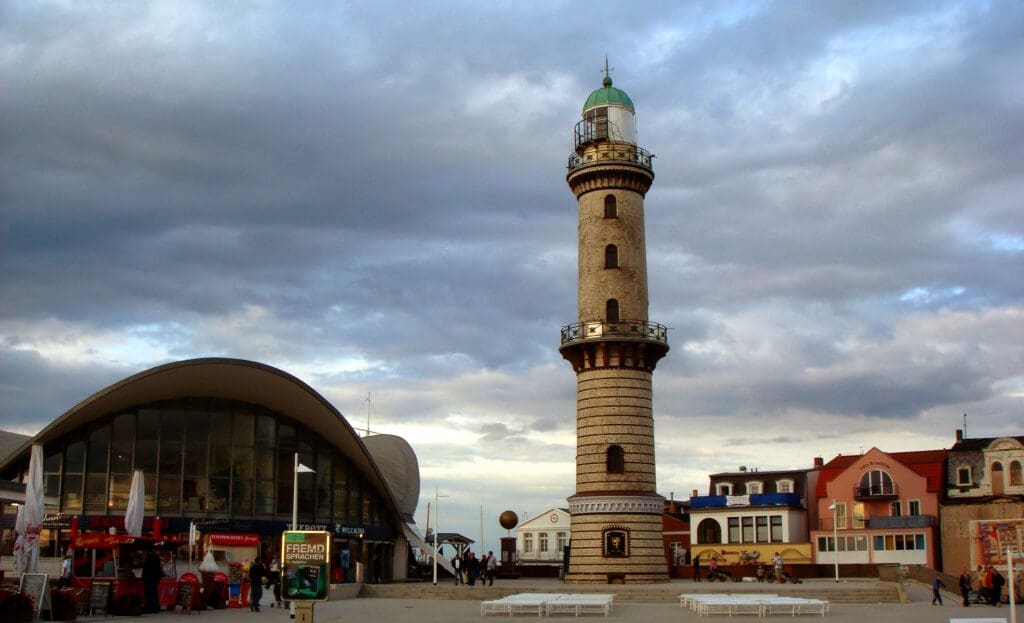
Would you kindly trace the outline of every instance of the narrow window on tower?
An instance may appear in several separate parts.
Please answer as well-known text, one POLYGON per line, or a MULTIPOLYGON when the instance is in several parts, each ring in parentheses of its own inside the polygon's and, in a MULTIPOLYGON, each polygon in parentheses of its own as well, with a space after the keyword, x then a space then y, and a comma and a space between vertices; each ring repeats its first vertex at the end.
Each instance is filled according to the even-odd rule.
POLYGON ((607 456, 606 461, 608 473, 614 473, 619 474, 624 473, 624 453, 622 447, 618 445, 610 445, 607 450, 607 456))
POLYGON ((606 320, 609 322, 619 322, 619 305, 617 299, 609 299, 606 304, 606 320))
POLYGON ((606 246, 605 253, 605 268, 618 268, 618 260, 617 247, 610 244, 606 246))
POLYGON ((607 195, 604 200, 604 218, 617 218, 617 205, 615 195, 607 195))

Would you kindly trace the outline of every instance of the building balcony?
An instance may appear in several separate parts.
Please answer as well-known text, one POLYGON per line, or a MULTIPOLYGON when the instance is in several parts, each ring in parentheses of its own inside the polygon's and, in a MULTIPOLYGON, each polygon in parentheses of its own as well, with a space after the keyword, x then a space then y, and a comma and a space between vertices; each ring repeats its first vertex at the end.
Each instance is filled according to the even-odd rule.
POLYGON ((567 168, 570 173, 586 166, 604 164, 629 164, 641 167, 653 172, 652 160, 655 156, 648 151, 629 143, 617 142, 601 142, 593 144, 588 144, 569 156, 567 168))
MULTIPOLYGON (((938 525, 937 517, 929 515, 910 515, 908 516, 886 516, 850 517, 850 526, 842 525, 838 526, 840 531, 851 529, 856 530, 862 530, 867 529, 874 530, 911 529, 930 528, 938 525)), ((824 531, 833 530, 831 518, 819 518, 818 523, 818 530, 824 531)))
POLYGON ((855 486, 853 489, 853 496, 855 500, 863 501, 882 500, 890 500, 899 498, 898 487, 895 483, 890 484, 865 486, 855 486))
POLYGON ((667 327, 658 323, 647 321, 588 321, 580 323, 575 323, 562 327, 560 343, 562 347, 577 343, 588 341, 629 341, 652 342, 667 345, 667 327))
POLYGON ((766 493, 764 494, 756 494, 733 496, 698 496, 690 498, 691 510, 705 509, 752 507, 779 506, 794 508, 802 508, 801 494, 797 493, 766 493))

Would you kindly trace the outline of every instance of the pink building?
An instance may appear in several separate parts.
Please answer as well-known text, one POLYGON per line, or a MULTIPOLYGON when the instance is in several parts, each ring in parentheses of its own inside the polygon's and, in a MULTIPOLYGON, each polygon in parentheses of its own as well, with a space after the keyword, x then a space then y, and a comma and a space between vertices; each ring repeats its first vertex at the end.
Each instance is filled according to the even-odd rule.
POLYGON ((821 469, 816 489, 819 523, 811 532, 815 562, 821 564, 871 564, 910 564, 938 568, 940 555, 938 522, 940 494, 943 490, 947 450, 887 453, 873 448, 863 455, 837 456, 821 469))

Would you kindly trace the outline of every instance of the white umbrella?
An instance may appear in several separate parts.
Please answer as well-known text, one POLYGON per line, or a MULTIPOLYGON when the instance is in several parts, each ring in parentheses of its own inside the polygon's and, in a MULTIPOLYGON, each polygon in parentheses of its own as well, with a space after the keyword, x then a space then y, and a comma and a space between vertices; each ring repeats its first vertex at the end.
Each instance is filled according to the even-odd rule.
POLYGON ((135 470, 133 474, 127 507, 125 515, 125 528, 127 533, 137 537, 141 536, 144 513, 144 476, 142 470, 135 470))
POLYGON ((38 444, 33 444, 31 448, 30 461, 25 493, 25 503, 23 512, 19 509, 24 522, 24 528, 22 546, 22 573, 37 573, 39 552, 39 538, 44 518, 43 461, 43 447, 38 444))
POLYGON ((26 523, 24 517, 24 505, 22 504, 17 507, 15 528, 17 535, 14 545, 13 552, 15 560, 14 566, 18 573, 25 573, 26 561, 24 554, 26 523))

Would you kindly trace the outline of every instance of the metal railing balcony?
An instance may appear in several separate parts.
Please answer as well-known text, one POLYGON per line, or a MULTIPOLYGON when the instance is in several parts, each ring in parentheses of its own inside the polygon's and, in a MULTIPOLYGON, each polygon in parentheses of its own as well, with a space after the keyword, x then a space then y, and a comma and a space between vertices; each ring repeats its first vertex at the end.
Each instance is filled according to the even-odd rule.
POLYGON ((588 321, 564 326, 561 330, 561 346, 591 340, 597 341, 606 340, 625 340, 655 342, 667 345, 667 334, 668 328, 656 322, 644 321, 588 321))
POLYGON ((628 143, 606 142, 582 148, 569 156, 567 168, 570 172, 588 165, 601 164, 628 163, 653 171, 652 161, 655 156, 646 150, 628 143))
MULTIPOLYGON (((937 517, 930 515, 908 515, 906 516, 885 516, 851 517, 845 526, 841 520, 838 530, 889 529, 902 529, 925 528, 933 527, 938 525, 937 517)), ((829 518, 818 518, 818 530, 832 530, 832 520, 829 518)))
POLYGON ((878 500, 895 499, 899 498, 898 487, 895 483, 890 484, 863 486, 858 485, 853 488, 853 497, 857 500, 878 500))

